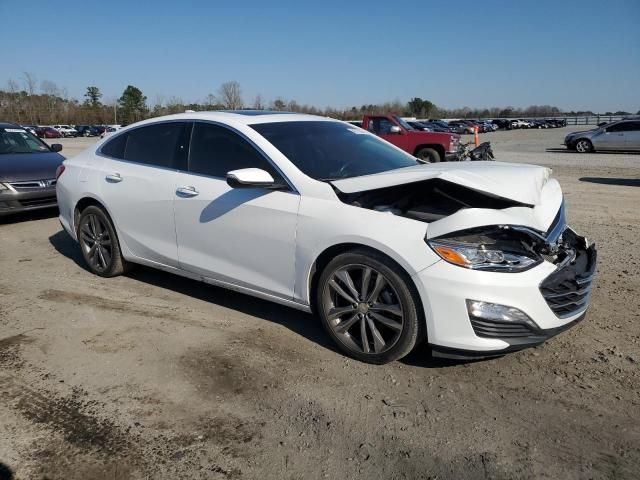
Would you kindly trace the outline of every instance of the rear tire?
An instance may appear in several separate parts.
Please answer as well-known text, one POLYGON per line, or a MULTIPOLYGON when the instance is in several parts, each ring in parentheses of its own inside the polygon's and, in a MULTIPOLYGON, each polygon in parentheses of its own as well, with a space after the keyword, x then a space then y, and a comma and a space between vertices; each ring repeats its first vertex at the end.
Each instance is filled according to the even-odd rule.
POLYGON ((442 161, 439 153, 435 149, 429 148, 422 148, 416 152, 416 157, 422 159, 420 160, 426 161, 430 163, 437 163, 442 161))
POLYGON ((593 151, 593 146, 591 142, 589 140, 585 139, 579 139, 575 144, 575 150, 579 153, 589 153, 593 151))
POLYGON ((322 271, 314 293, 316 310, 325 329, 340 349, 353 358, 370 364, 384 364, 400 359, 409 353, 423 337, 426 330, 423 317, 419 310, 421 304, 418 295, 409 277, 399 266, 384 256, 365 249, 356 249, 336 256, 322 271))
POLYGON ((124 273, 130 269, 130 264, 123 258, 115 229, 111 220, 104 210, 96 206, 90 206, 82 211, 78 223, 77 235, 83 257, 90 271, 95 274, 104 277, 114 277, 124 273))

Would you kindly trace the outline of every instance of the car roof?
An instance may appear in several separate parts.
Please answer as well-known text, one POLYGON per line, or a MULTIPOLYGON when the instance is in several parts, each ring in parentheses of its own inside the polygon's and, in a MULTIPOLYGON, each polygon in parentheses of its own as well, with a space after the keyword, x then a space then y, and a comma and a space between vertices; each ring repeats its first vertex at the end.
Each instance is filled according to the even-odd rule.
POLYGON ((332 118, 291 112, 255 110, 230 110, 228 111, 211 111, 187 112, 148 119, 128 126, 148 124, 159 121, 176 120, 199 120, 222 121, 220 122, 230 121, 246 125, 251 125, 263 123, 289 122, 300 121, 340 121, 332 118))

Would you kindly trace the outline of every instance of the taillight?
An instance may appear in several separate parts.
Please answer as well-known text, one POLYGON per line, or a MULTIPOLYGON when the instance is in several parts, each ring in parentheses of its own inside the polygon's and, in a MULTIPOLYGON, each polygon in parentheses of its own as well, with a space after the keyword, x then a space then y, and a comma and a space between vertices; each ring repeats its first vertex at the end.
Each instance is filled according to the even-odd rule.
POLYGON ((56 180, 60 177, 65 170, 65 166, 62 164, 57 167, 55 176, 56 180))

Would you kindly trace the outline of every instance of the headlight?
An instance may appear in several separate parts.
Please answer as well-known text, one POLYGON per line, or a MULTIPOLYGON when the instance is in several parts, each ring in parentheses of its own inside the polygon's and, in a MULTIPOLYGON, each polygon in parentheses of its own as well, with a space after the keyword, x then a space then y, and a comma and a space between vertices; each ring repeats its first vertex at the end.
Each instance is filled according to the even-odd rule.
POLYGON ((428 240, 427 243, 442 259, 452 264, 471 269, 484 270, 500 272, 513 272, 525 270, 540 262, 539 260, 520 252, 512 252, 497 248, 492 245, 487 245, 480 243, 463 242, 450 239, 444 240, 428 240))
POLYGON ((0 192, 5 191, 10 189, 5 185, 2 183, 0 183, 0 192))

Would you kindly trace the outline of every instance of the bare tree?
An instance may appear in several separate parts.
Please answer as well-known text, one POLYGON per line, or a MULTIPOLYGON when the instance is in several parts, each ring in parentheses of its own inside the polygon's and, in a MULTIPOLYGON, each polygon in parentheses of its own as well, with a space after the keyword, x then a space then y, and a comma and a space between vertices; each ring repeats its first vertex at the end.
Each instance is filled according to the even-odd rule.
POLYGON ((241 96, 241 91, 240 84, 235 81, 230 81, 222 84, 219 90, 220 101, 226 108, 231 110, 240 109, 243 107, 243 102, 241 96))
POLYGON ((257 110, 263 110, 265 106, 264 107, 264 102, 261 94, 257 94, 254 100, 253 104, 253 108, 257 110))
POLYGON ((34 113, 35 108, 33 94, 34 96, 37 86, 37 81, 34 75, 28 72, 23 72, 23 76, 22 79, 26 90, 28 94, 27 105, 29 120, 32 123, 36 123, 34 113))
POLYGON ((48 114, 48 122, 54 123, 59 120, 56 117, 58 116, 57 109, 60 97, 59 96, 59 89, 55 83, 48 80, 44 80, 41 84, 41 88, 42 92, 45 96, 46 106, 48 114))
POLYGON ((17 82, 10 78, 7 84, 9 93, 11 94, 8 104, 9 115, 10 119, 17 118, 18 123, 21 123, 20 112, 20 105, 17 100, 18 86, 17 82))
POLYGON ((214 95, 210 93, 210 94, 207 95, 205 99, 205 105, 208 107, 206 108, 212 109, 216 104, 217 103, 215 95, 214 95))

